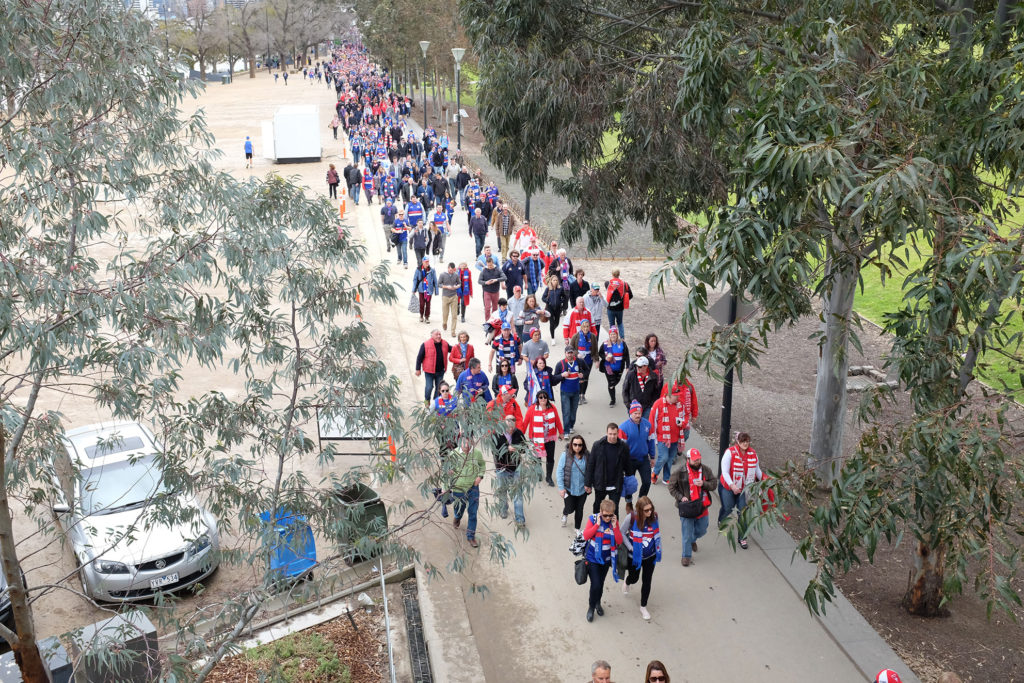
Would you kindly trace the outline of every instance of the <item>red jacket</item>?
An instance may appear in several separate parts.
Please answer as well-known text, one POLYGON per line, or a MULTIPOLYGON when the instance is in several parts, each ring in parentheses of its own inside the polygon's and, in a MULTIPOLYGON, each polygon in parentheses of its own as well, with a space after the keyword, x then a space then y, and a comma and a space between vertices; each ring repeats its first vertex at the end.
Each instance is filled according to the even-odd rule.
POLYGON ((674 380, 670 388, 667 383, 663 383, 662 394, 662 398, 670 391, 675 394, 680 405, 687 406, 688 414, 687 421, 694 419, 698 417, 698 402, 695 390, 690 380, 686 380, 681 384, 678 380, 674 380))
POLYGON ((521 409, 518 403, 514 398, 509 399, 505 399, 506 393, 500 393, 495 398, 487 404, 488 411, 492 411, 499 407, 501 408, 503 417, 506 417, 510 415, 514 417, 516 421, 516 428, 523 432, 524 424, 524 417, 521 409))
POLYGON ((473 345, 467 343, 467 352, 464 359, 462 356, 461 346, 457 343, 451 345, 451 348, 448 359, 451 363, 466 363, 475 357, 475 353, 473 345))
POLYGON ((670 404, 662 397, 654 402, 650 415, 650 420, 656 441, 667 444, 685 441, 685 430, 689 425, 689 417, 680 403, 670 404))
POLYGON ((444 372, 447 366, 447 358, 449 354, 449 346, 448 342, 442 339, 440 343, 442 351, 440 358, 436 357, 436 346, 433 339, 429 339, 421 345, 417 356, 416 369, 429 373, 444 372))
POLYGON ((536 402, 528 408, 523 419, 523 432, 529 442, 536 445, 539 456, 544 454, 544 443, 556 440, 563 432, 563 427, 557 410, 549 400, 547 411, 542 410, 536 402))
POLYGON ((587 320, 591 325, 591 332, 593 332, 593 322, 592 315, 589 311, 585 309, 581 312, 576 307, 571 310, 568 322, 565 328, 565 338, 568 339, 578 332, 580 321, 587 320))

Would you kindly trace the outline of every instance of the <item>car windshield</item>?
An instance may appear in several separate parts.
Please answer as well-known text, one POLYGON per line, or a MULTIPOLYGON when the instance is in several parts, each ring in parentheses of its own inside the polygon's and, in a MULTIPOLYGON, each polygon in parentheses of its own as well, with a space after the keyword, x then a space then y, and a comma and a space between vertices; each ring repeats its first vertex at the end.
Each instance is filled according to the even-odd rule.
POLYGON ((81 470, 81 504, 84 514, 106 514, 117 511, 141 506, 156 495, 165 491, 160 471, 153 456, 143 456, 133 462, 123 461, 81 470))
POLYGON ((144 447, 143 440, 139 437, 129 437, 122 439, 118 439, 107 442, 85 447, 86 456, 91 459, 95 459, 118 453, 138 450, 144 447))

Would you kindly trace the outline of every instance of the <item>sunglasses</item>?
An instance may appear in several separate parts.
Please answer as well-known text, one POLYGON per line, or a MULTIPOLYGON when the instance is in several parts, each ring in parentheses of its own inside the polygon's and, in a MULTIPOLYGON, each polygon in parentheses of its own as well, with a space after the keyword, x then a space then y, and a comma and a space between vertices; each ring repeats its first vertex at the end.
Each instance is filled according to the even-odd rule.
POLYGON ((440 389, 441 393, 450 393, 450 390, 448 389, 440 389))
POLYGON ((644 508, 643 511, 645 513, 652 513, 653 511, 653 507, 646 507, 648 508, 644 508))
POLYGON ((609 520, 611 520, 612 519, 614 515, 608 514, 601 514, 602 519, 609 520))
POLYGON ((572 445, 575 447, 583 448, 583 444, 579 442, 575 442, 572 445))
POLYGON ((652 683, 664 683, 668 679, 662 675, 656 676, 650 676, 648 680, 652 683))

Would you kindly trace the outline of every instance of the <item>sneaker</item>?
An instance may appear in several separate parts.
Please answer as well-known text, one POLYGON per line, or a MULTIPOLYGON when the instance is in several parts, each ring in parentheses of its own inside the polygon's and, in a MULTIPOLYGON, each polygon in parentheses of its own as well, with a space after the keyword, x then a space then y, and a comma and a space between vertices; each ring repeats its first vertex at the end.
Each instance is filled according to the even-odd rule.
POLYGON ((612 407, 616 405, 616 403, 613 399, 609 404, 609 407, 612 407))
POLYGON ((567 519, 566 515, 562 515, 561 518, 561 528, 565 528, 567 524, 567 519))
POLYGON ((646 607, 642 606, 640 608, 640 612, 642 617, 645 621, 649 621, 651 618, 650 614, 646 607))
POLYGON ((651 483, 653 484, 657 484, 659 478, 657 474, 652 473, 651 478, 651 483))
POLYGON ((693 560, 689 557, 682 557, 681 559, 681 563, 683 567, 687 567, 691 565, 693 560))
POLYGON ((747 539, 743 538, 739 540, 739 544, 741 548, 746 550, 749 546, 748 545, 747 539))
POLYGON ((629 594, 629 588, 628 584, 624 581, 622 583, 622 592, 625 596, 629 594))
POLYGON ((424 318, 421 314, 419 317, 419 322, 424 322, 424 318))
POLYGON ((582 404, 587 404, 587 400, 586 397, 581 397, 580 402, 582 404))

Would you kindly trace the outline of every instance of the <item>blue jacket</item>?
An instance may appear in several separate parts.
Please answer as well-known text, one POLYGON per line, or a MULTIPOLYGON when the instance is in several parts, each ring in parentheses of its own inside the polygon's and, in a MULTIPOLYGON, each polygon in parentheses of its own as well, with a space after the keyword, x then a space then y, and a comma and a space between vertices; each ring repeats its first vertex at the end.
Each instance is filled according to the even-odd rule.
POLYGON ((432 267, 428 272, 421 267, 416 269, 414 276, 413 290, 417 293, 425 293, 435 295, 438 293, 438 286, 435 272, 432 267))
POLYGON ((565 469, 567 457, 573 457, 568 455, 567 451, 563 451, 558 462, 556 472, 557 486, 559 490, 565 490, 569 495, 578 496, 584 494, 586 462, 586 458, 582 459, 579 463, 573 462, 570 468, 570 478, 568 484, 565 481, 565 469))
POLYGON ((655 444, 650 424, 648 420, 642 418, 639 424, 635 424, 632 420, 628 419, 619 426, 620 438, 625 440, 629 449, 630 459, 634 461, 641 460, 645 457, 655 458, 655 444))
POLYGON ((514 263, 511 259, 506 261, 502 266, 502 271, 506 274, 505 288, 510 297, 516 285, 523 288, 525 271, 525 267, 521 261, 514 263))
POLYGON ((472 401, 474 395, 481 396, 487 401, 492 401, 492 395, 489 388, 489 381, 485 374, 482 370, 474 376, 468 367, 459 376, 456 386, 456 393, 461 396, 465 397, 466 402, 472 401))

